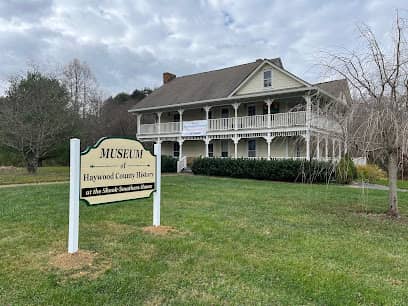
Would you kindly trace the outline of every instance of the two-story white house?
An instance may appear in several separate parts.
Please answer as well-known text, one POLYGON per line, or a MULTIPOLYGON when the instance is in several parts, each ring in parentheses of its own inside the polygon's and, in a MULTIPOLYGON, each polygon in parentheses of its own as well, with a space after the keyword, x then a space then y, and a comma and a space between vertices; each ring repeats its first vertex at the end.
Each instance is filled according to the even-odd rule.
POLYGON ((259 59, 253 62, 231 67, 179 77, 167 72, 163 74, 163 85, 134 106, 128 111, 137 115, 137 138, 144 142, 160 142, 162 146, 162 154, 174 156, 184 161, 187 157, 221 157, 244 158, 285 158, 308 159, 315 158, 321 160, 338 159, 344 149, 340 136, 341 128, 324 112, 320 111, 328 104, 336 104, 346 107, 350 94, 346 80, 337 80, 323 83, 311 84, 284 69, 280 58, 273 59, 259 59))

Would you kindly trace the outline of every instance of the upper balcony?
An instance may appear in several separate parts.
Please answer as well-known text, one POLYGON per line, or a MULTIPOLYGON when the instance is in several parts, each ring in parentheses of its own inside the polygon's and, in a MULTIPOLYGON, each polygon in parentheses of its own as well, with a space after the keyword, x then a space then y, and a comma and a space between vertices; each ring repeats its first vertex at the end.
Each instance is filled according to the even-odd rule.
MULTIPOLYGON (((195 124, 205 126, 206 134, 211 135, 228 132, 238 131, 242 132, 246 131, 271 130, 278 130, 305 129, 308 127, 307 122, 307 116, 306 111, 297 111, 295 112, 286 112, 267 115, 258 115, 238 117, 219 118, 215 119, 201 120, 178 122, 170 122, 150 124, 141 124, 138 136, 169 135, 173 135, 177 136, 182 135, 183 123, 195 124)), ((310 123, 310 127, 332 131, 340 129, 338 124, 324 116, 315 113, 311 113, 310 123)))

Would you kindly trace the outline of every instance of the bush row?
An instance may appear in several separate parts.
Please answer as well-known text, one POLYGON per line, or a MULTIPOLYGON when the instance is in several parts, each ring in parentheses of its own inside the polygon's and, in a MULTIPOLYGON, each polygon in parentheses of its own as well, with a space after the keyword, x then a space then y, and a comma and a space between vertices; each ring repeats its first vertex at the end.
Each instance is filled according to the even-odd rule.
POLYGON ((171 156, 168 156, 162 155, 161 160, 161 170, 164 174, 165 173, 177 172, 177 159, 171 156))
POLYGON ((194 174, 221 176, 240 178, 246 178, 292 182, 326 183, 331 181, 335 178, 334 174, 335 168, 333 164, 329 162, 317 161, 295 160, 288 159, 282 160, 270 160, 262 159, 258 160, 244 159, 216 158, 196 158, 192 165, 192 170, 194 174))

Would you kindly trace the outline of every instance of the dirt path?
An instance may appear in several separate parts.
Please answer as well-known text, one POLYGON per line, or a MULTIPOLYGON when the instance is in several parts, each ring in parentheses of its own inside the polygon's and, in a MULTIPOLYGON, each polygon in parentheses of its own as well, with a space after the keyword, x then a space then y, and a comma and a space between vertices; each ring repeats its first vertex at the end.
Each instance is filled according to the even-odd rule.
MULTIPOLYGON (((349 187, 356 188, 363 188, 377 190, 381 190, 388 191, 390 187, 381 185, 368 183, 357 182, 353 182, 353 183, 349 185, 349 187)), ((408 190, 406 189, 397 189, 397 191, 402 192, 408 192, 408 190)))

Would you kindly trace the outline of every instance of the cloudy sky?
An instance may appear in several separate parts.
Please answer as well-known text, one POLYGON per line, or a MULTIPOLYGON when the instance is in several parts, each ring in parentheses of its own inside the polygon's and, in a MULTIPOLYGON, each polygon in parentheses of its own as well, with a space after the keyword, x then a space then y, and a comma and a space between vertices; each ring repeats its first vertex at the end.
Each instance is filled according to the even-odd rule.
POLYGON ((353 44, 357 34, 355 28, 358 23, 364 22, 371 26, 381 39, 385 39, 389 33, 395 10, 399 9, 401 15, 408 15, 408 4, 406 0, 349 0, 330 1, 284 0, 269 1, 207 0, 164 1, 144 0, 60 0, 0 0, 0 94, 4 89, 10 76, 23 72, 33 63, 45 70, 53 71, 74 58, 88 62, 105 94, 115 94, 122 91, 129 92, 136 88, 155 87, 161 84, 162 72, 167 71, 182 75, 249 62, 259 58, 281 57, 286 68, 309 82, 320 81, 322 76, 316 66, 319 51, 346 48, 353 44))

